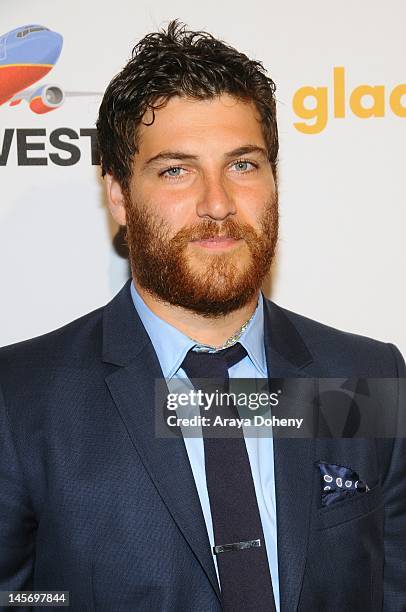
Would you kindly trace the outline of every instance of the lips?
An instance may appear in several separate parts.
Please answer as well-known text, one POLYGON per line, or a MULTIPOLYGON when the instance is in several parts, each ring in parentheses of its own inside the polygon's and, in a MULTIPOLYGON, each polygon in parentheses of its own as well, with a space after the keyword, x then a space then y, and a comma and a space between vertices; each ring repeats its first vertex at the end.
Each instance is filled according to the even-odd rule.
POLYGON ((217 237, 213 237, 195 240, 191 241, 200 246, 208 248, 225 248, 230 247, 238 243, 241 240, 237 238, 215 236, 217 237))

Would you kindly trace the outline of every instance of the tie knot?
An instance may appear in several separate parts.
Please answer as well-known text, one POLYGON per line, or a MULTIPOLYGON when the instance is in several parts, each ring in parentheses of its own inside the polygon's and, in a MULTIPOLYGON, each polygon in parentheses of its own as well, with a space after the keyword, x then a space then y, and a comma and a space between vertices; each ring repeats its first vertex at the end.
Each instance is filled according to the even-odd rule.
POLYGON ((228 368, 230 368, 236 364, 244 358, 247 354, 246 349, 238 342, 230 347, 229 347, 218 352, 213 354, 224 360, 227 364, 228 368))
POLYGON ((247 350, 239 343, 236 344, 226 349, 213 353, 203 352, 197 352, 190 349, 182 363, 182 367, 189 378, 217 378, 224 379, 228 378, 228 369, 239 362, 247 355, 247 350))

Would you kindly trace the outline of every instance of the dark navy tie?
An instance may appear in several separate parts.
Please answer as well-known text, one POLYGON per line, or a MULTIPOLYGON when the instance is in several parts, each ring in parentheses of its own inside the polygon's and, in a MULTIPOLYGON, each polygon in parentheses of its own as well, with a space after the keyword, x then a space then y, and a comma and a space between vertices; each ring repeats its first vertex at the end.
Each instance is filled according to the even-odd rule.
MULTIPOLYGON (((206 478, 213 524, 215 545, 213 552, 216 556, 219 572, 223 611, 228 612, 275 612, 275 605, 272 584, 264 537, 252 475, 242 428, 234 430, 234 437, 208 437, 208 433, 203 426, 206 478)), ((240 343, 215 353, 189 351, 184 360, 182 367, 191 380, 198 379, 198 387, 205 392, 214 392, 215 388, 223 392, 229 389, 229 369, 244 358, 247 353, 240 343), (213 379, 218 383, 214 386, 213 379)))

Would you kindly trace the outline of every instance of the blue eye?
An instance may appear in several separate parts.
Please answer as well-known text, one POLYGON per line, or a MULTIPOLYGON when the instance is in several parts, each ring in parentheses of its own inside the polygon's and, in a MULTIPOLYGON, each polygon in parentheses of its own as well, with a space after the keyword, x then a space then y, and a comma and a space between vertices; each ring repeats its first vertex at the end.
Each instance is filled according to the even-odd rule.
POLYGON ((257 167, 255 164, 247 160, 238 160, 240 161, 236 161, 233 165, 237 170, 237 171, 242 173, 249 172, 257 167))
POLYGON ((181 176, 181 171, 184 169, 180 167, 171 167, 164 171, 162 174, 172 178, 177 178, 181 176))

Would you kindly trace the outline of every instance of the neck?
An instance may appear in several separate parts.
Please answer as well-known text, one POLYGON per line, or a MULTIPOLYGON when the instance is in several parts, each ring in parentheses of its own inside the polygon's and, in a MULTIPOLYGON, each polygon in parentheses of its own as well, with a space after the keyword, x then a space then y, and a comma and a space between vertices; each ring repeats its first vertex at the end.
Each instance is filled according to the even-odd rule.
POLYGON ((220 317, 209 317, 200 315, 182 307, 163 302, 156 298, 140 286, 134 278, 133 281, 137 291, 145 303, 154 314, 176 328, 184 334, 202 344, 206 344, 215 347, 221 347, 253 314, 258 302, 259 293, 255 295, 253 299, 241 308, 220 317))

